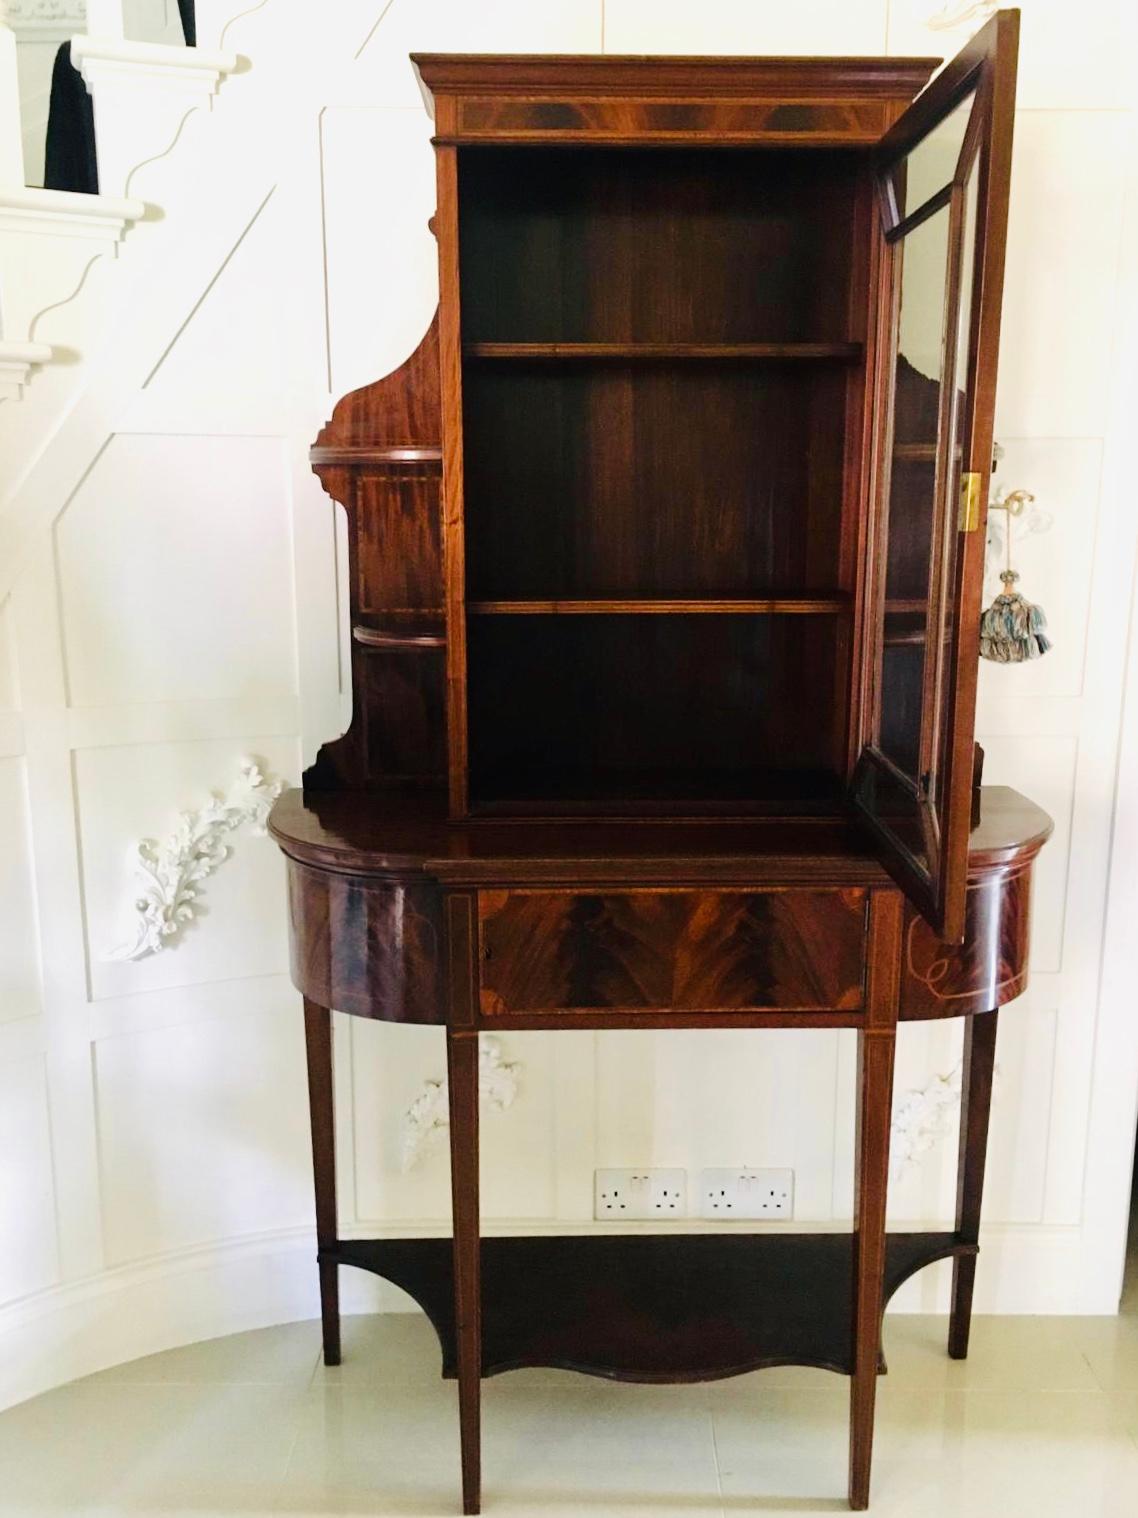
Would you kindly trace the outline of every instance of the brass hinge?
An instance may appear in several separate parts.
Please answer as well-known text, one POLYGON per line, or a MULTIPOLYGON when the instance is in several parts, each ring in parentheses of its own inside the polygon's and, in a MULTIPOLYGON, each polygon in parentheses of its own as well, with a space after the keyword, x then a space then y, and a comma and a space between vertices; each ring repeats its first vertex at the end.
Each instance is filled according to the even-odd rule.
POLYGON ((961 532, 973 532, 978 529, 980 518, 981 484, 981 474, 977 472, 963 472, 961 479, 959 517, 958 527, 961 532))

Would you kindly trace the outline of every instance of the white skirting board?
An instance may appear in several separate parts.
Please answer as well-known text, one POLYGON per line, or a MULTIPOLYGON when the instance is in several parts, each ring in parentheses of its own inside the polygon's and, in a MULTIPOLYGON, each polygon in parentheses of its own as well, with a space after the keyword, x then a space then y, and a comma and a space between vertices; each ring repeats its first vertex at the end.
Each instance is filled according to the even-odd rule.
MULTIPOLYGON (((223 1335, 320 1316, 314 1232, 301 1228, 193 1250, 107 1271, 81 1282, 48 1289, 0 1312, 0 1407, 5 1407, 77 1378, 153 1353, 223 1335)), ((397 1290, 359 1271, 345 1272, 341 1295, 346 1313, 391 1310, 397 1290)))
MULTIPOLYGON (((181 1252, 108 1271, 84 1281, 43 1291, 0 1312, 0 1409, 73 1380, 140 1357, 207 1339, 281 1323, 319 1317, 314 1233, 306 1229, 293 1229, 181 1252)), ((1087 1301, 1080 1295, 1080 1228, 1003 1226, 984 1234, 976 1291, 976 1311, 1001 1314, 1114 1313, 1118 1303, 1087 1301)), ((344 1314, 418 1310, 404 1292, 357 1269, 341 1271, 341 1304, 344 1314)), ((942 1261, 905 1284, 892 1301, 893 1312, 945 1313, 948 1305, 949 1263, 942 1261)), ((553 1222, 538 1228, 502 1228, 500 1232, 594 1232, 553 1222)), ((439 1232, 437 1223, 427 1226, 405 1226, 389 1231, 407 1237, 439 1232)))

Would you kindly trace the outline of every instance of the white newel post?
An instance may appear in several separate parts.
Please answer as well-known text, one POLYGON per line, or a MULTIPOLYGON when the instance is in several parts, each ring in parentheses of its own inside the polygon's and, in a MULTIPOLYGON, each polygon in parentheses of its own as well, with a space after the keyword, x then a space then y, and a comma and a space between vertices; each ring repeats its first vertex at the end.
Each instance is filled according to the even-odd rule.
MULTIPOLYGON (((25 190, 24 163, 16 39, 8 23, 4 0, 0 0, 0 194, 23 195, 25 190)), ((13 280, 19 277, 19 270, 8 267, 0 259, 0 400, 19 398, 33 368, 50 358, 51 350, 44 345, 20 340, 25 335, 15 330, 20 324, 12 318, 13 280)))
POLYGON ((131 193, 131 173, 143 163, 164 157, 178 139, 188 115, 202 105, 208 109, 223 78, 237 66, 236 54, 187 46, 124 40, 121 0, 99 0, 98 6, 89 2, 87 34, 71 39, 71 56, 93 99, 100 194, 120 196, 131 193))
POLYGON ((0 188, 23 188, 25 183, 19 79, 17 69, 17 45, 15 35, 7 21, 5 0, 0 0, 0 188))
MULTIPOLYGON (((69 303, 76 295, 94 258, 114 251, 127 226, 146 212, 143 203, 107 194, 91 195, 29 187, 25 183, 16 38, 9 21, 14 13, 8 0, 0 0, 0 401, 18 399, 35 367, 51 362, 54 350, 39 331, 39 316, 69 303)), ((87 0, 88 23, 113 36, 107 45, 122 47, 123 8, 120 0, 87 0)), ((63 12, 65 18, 77 7, 68 2, 63 12)), ((26 19, 26 5, 14 12, 26 19)))
POLYGON ((126 35, 123 0, 87 0, 86 6, 87 32, 88 36, 108 41, 124 39, 126 35))

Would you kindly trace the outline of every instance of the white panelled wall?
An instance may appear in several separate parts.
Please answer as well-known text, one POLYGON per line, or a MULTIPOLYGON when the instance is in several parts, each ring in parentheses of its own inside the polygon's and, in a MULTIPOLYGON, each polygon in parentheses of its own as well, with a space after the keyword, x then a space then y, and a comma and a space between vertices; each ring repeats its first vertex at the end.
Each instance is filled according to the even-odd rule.
MULTIPOLYGON (((128 188, 150 208, 103 278, 102 341, 0 408, 0 455, 10 464, 0 534, 0 1403, 130 1356, 197 1338, 317 1311, 300 1003, 287 978, 283 870, 271 841, 238 832, 231 856, 203 886, 196 918, 162 952, 133 961, 105 957, 134 933, 133 848, 232 783, 246 754, 288 783, 346 720, 335 513, 306 466, 306 447, 338 396, 391 370, 416 346, 436 303, 431 132, 406 56, 409 51, 951 53, 981 21, 982 5, 952 29, 929 28, 940 0, 340 0, 316 21, 304 0, 200 4, 201 41, 240 55, 211 109, 196 111, 171 151, 139 150, 128 188)), ((998 430, 1003 484, 1031 490, 1052 524, 1017 550, 1024 591, 1048 610, 1056 650, 1037 666, 983 669, 979 725, 991 781, 1016 785, 1054 813, 1057 833, 1038 863, 1033 988, 1002 1019, 979 1307, 984 1311, 1112 1311, 1116 1307, 1138 1084, 1132 923, 1107 909, 1137 523, 1130 466, 1137 260, 1125 0, 1025 0, 998 430)), ((517 1101, 484 1121, 484 1205, 491 1227, 590 1228, 593 1166, 733 1164, 794 1167, 797 1219, 808 1225, 849 1219, 853 1130, 853 1035, 753 1032, 507 1035, 504 1052, 524 1065, 517 1101)), ((401 1113, 445 1063, 440 1031, 335 1020, 342 1213, 346 1232, 444 1230, 449 1210, 445 1149, 400 1173, 401 1113)), ((894 1185, 893 1220, 942 1224, 953 1210, 955 1123, 894 1185)), ((898 1100, 953 1070, 961 1038, 954 1025, 912 1026, 901 1039, 898 1100)), ((397 1294, 345 1271, 347 1306, 399 1305, 397 1294)), ((1138 773, 1130 738, 1117 827, 1132 837, 1138 773)), ((945 1300, 936 1270, 909 1285, 898 1304, 932 1309, 945 1300)), ((1135 900, 1134 848, 1115 853, 1116 903, 1135 900)), ((67 344, 67 305, 40 321, 37 338, 67 344)))

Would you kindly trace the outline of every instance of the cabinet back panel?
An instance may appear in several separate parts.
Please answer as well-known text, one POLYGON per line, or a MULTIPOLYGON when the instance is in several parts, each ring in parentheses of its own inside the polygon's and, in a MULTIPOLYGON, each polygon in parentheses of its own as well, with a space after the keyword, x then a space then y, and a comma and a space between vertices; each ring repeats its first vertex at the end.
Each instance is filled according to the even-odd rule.
POLYGON ((847 332, 854 189, 860 158, 855 154, 732 150, 478 148, 460 152, 459 183, 463 336, 465 341, 831 341, 863 334, 847 332))
POLYGON ((467 363, 464 383, 467 592, 469 600, 634 596, 751 596, 786 590, 830 591, 839 585, 842 518, 844 367, 829 363, 653 362, 467 363))
POLYGON ((399 475, 360 478, 357 486, 354 515, 357 544, 356 610, 362 614, 382 613, 400 609, 441 610, 443 602, 440 530, 439 484, 437 475, 399 475))
POLYGON ((611 803, 675 802, 674 811, 701 800, 731 811, 738 801, 805 801, 836 795, 838 764, 833 748, 838 616, 799 617, 702 614, 669 616, 602 615, 473 617, 469 625, 468 664, 472 804, 517 801, 590 802, 595 810, 611 803))
POLYGON ((391 650, 368 648, 356 653, 357 697, 364 713, 367 773, 388 786, 442 784, 447 768, 444 667, 442 650, 391 650))

